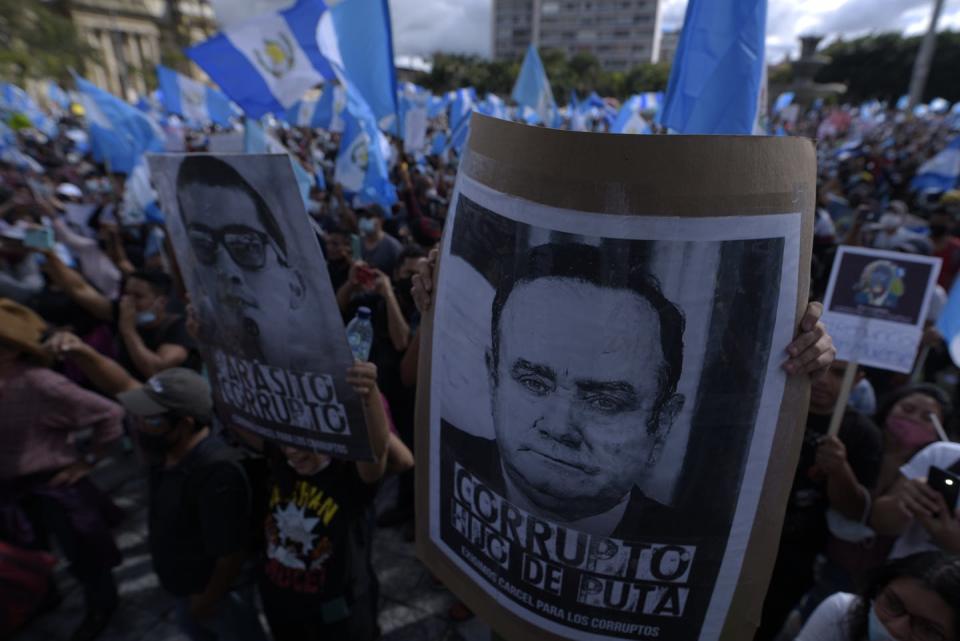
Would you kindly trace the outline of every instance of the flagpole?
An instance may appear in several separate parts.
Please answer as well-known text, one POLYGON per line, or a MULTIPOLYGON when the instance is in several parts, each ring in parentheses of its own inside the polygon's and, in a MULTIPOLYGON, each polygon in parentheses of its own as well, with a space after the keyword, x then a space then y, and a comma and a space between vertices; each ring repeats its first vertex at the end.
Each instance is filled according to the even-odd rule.
POLYGON ((931 64, 936 45, 936 30, 945 0, 934 0, 932 14, 929 27, 924 37, 915 60, 909 90, 909 108, 921 103, 931 64))

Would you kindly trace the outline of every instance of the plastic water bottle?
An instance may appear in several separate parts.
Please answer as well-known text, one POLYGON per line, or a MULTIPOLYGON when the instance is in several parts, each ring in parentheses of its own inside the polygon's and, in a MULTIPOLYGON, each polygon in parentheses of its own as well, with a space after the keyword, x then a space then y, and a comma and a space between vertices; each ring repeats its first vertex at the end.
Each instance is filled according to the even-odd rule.
POLYGON ((348 342, 353 353, 354 357, 357 361, 368 361, 373 339, 373 327, 370 319, 371 315, 370 309, 366 307, 359 307, 356 315, 349 323, 346 330, 348 342))

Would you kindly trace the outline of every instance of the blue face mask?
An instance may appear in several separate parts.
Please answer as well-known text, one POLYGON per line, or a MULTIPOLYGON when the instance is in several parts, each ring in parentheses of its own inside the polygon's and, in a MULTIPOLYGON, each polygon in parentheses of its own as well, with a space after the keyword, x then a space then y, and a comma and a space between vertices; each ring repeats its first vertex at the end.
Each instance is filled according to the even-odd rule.
POLYGON ((371 218, 360 218, 358 221, 358 228, 361 234, 365 236, 372 235, 376 230, 375 221, 371 218))
POLYGON ((138 326, 142 326, 150 324, 156 321, 156 314, 152 311, 145 311, 137 314, 136 323, 138 326))
POLYGON ((896 641, 892 635, 887 630, 876 614, 875 606, 871 605, 868 617, 868 641, 896 641))

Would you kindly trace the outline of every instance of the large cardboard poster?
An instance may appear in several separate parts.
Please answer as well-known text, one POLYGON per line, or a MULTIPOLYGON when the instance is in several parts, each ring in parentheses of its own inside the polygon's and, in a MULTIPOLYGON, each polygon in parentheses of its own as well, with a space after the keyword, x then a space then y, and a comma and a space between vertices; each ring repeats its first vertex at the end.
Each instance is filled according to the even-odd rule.
POLYGON ((372 459, 368 435, 359 398, 346 381, 346 372, 353 360, 318 240, 311 229, 287 155, 169 155, 150 155, 150 168, 167 220, 167 226, 184 281, 202 323, 201 349, 209 372, 219 417, 228 423, 279 443, 326 452, 342 458, 372 459))
POLYGON ((830 328, 840 359, 858 362, 865 365, 906 373, 912 370, 923 331, 932 293, 935 288, 941 265, 940 258, 858 247, 841 246, 835 258, 826 294, 824 319, 830 328))
MULTIPOLYGON (((593 208, 559 206, 563 200, 542 195, 565 187, 547 174, 538 193, 508 193, 491 157, 478 157, 483 136, 508 135, 486 120, 472 135, 447 220, 430 331, 429 393, 421 394, 418 412, 429 455, 419 462, 418 545, 427 563, 507 638, 648 639, 719 640, 743 576, 748 553, 764 490, 785 491, 793 472, 767 477, 771 455, 783 456, 778 430, 804 417, 779 366, 793 333, 808 262, 806 202, 738 215, 727 206, 715 216, 677 216, 677 206, 636 209, 598 197, 593 208)), ((777 525, 765 529, 760 557, 768 563, 777 525)), ((535 146, 541 133, 509 129, 535 146)), ((586 140, 568 139, 570 160, 586 140)))

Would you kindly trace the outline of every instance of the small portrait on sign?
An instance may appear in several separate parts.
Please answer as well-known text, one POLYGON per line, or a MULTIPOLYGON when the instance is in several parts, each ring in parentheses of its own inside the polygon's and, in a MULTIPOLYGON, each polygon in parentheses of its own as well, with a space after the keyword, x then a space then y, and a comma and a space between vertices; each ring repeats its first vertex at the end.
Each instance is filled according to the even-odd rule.
POLYGON ((903 277, 906 270, 889 260, 877 260, 868 264, 864 269, 854 288, 856 292, 855 301, 860 304, 876 307, 882 307, 893 310, 904 293, 903 277))
POLYGON ((885 252, 883 257, 861 253, 846 252, 836 258, 840 261, 829 311, 836 313, 843 313, 900 323, 915 324, 921 307, 932 267, 928 262, 918 262, 910 255, 885 252))

